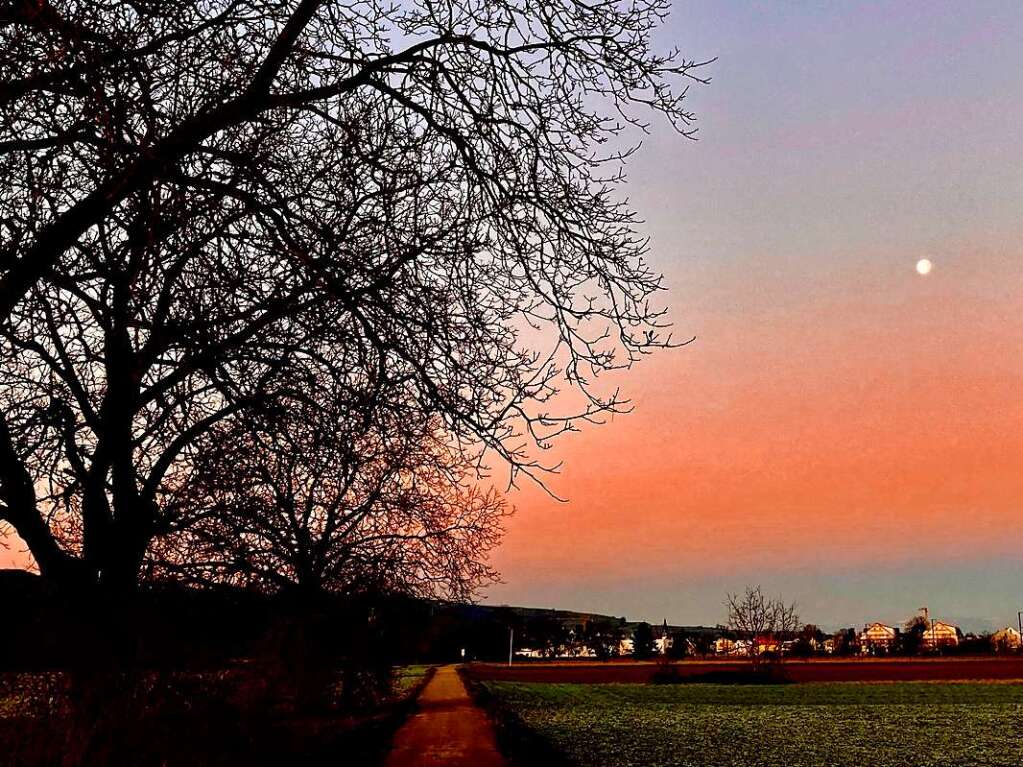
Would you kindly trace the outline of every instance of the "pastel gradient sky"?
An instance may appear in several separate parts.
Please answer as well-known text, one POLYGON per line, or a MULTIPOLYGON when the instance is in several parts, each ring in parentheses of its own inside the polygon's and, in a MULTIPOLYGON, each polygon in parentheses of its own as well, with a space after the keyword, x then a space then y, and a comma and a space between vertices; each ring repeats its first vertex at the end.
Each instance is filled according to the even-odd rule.
MULTIPOLYGON (((661 38, 695 58, 716 58, 710 88, 693 88, 690 105, 700 117, 700 141, 692 144, 657 128, 630 167, 629 195, 652 238, 652 262, 667 275, 670 308, 679 333, 697 342, 646 361, 624 382, 637 412, 564 440, 548 458, 566 461, 551 487, 570 501, 561 505, 533 487, 512 494, 518 509, 495 560, 506 582, 488 590, 486 601, 600 611, 654 621, 713 624, 724 619, 723 596, 753 582, 798 601, 804 618, 830 627, 876 620, 902 621, 920 606, 970 627, 1012 624, 1023 602, 1023 40, 1020 0, 846 2, 680 0, 661 38), (933 273, 921 278, 913 265, 924 256, 934 261, 933 273)), ((0 550, 0 567, 20 561, 17 552, 0 550)))
POLYGON ((741 2, 737 0, 678 0, 664 39, 697 59, 717 56, 711 87, 692 89, 690 107, 700 115, 700 142, 684 143, 657 129, 631 167, 629 197, 646 219, 654 264, 667 275, 671 311, 680 335, 696 335, 696 343, 641 364, 625 383, 637 412, 567 439, 554 452, 566 467, 550 484, 571 502, 561 505, 531 488, 513 494, 518 510, 495 561, 506 582, 489 590, 488 601, 593 610, 649 620, 712 624, 724 619, 723 596, 753 581, 799 602, 804 618, 829 626, 903 620, 921 606, 975 628, 1013 623, 1023 602, 1023 51, 1023 16, 1018 2, 741 2), (934 261, 933 273, 922 278, 913 267, 920 257, 934 261))

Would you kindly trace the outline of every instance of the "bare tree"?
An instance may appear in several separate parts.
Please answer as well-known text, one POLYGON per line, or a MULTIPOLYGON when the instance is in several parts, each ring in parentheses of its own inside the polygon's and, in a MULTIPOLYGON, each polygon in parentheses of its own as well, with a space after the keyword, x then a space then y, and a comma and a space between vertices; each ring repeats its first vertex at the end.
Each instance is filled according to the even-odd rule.
POLYGON ((312 377, 309 388, 277 400, 271 410, 235 418, 210 433, 198 451, 173 503, 177 511, 171 532, 156 545, 149 565, 157 571, 202 582, 223 581, 273 590, 351 594, 382 591, 465 600, 495 575, 486 563, 486 554, 499 542, 506 505, 500 494, 476 488, 459 456, 444 440, 445 434, 436 417, 402 401, 382 382, 337 381, 324 374, 312 377))
POLYGON ((0 7, 0 172, 9 181, 0 191, 0 516, 25 540, 43 573, 69 582, 134 583, 152 540, 171 531, 175 517, 166 504, 209 433, 269 404, 280 369, 322 351, 324 328, 331 328, 343 368, 382 371, 408 388, 410 400, 436 416, 463 460, 484 474, 492 456, 533 477, 545 468, 535 453, 560 434, 628 404, 596 379, 672 342, 653 300, 662 282, 643 262, 646 244, 635 232, 635 216, 615 198, 629 147, 623 130, 642 127, 641 109, 660 114, 685 136, 692 132, 680 85, 696 80, 696 63, 652 50, 650 36, 669 8, 667 0, 623 4, 470 2, 351 3, 334 0, 177 0, 165 3, 14 0, 0 7), (578 409, 556 395, 565 385, 582 394, 578 409))
POLYGON ((728 611, 728 627, 737 633, 738 637, 749 642, 747 652, 755 670, 764 658, 761 642, 766 642, 779 645, 777 652, 770 653, 775 657, 781 657, 780 644, 785 638, 793 635, 800 628, 800 620, 794 603, 786 604, 780 597, 773 599, 765 597, 760 586, 747 586, 743 594, 728 594, 725 605, 728 611))

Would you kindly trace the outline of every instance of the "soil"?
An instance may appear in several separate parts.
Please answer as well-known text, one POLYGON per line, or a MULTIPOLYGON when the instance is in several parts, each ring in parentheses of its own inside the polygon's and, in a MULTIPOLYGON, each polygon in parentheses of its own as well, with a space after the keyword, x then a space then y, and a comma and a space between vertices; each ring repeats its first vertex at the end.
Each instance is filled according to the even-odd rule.
MULTIPOLYGON (((785 678, 792 682, 850 682, 1023 680, 1023 656, 1004 658, 982 657, 971 658, 897 659, 848 659, 797 661, 786 661, 782 668, 785 678)), ((469 672, 478 680, 529 682, 575 683, 650 683, 664 666, 656 663, 624 661, 599 663, 570 661, 553 663, 525 662, 511 667, 495 664, 473 664, 469 672)), ((671 675, 682 681, 719 681, 731 675, 738 677, 749 668, 745 663, 734 661, 694 661, 671 663, 671 675)))

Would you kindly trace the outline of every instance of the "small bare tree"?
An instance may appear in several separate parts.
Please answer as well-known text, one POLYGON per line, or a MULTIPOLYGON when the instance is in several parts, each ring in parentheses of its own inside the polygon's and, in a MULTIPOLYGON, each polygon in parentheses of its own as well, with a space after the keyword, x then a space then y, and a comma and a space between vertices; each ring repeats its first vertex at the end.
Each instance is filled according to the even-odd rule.
POLYGON ((382 591, 434 598, 470 599, 478 588, 497 577, 486 558, 499 541, 508 506, 497 491, 476 487, 473 474, 447 443, 436 416, 385 398, 385 387, 342 389, 321 378, 317 392, 283 399, 273 411, 234 419, 210 434, 198 451, 172 505, 178 511, 169 533, 154 545, 149 564, 155 573, 198 583, 225 582, 241 586, 311 595, 326 591, 349 595, 382 591))
POLYGON ((771 599, 764 596, 761 586, 747 586, 743 594, 728 594, 725 604, 728 611, 728 627, 737 633, 740 638, 749 640, 747 652, 754 669, 758 669, 765 656, 761 649, 761 639, 779 643, 779 652, 770 654, 775 658, 781 658, 780 644, 783 639, 798 630, 800 622, 795 603, 786 604, 781 597, 771 599))

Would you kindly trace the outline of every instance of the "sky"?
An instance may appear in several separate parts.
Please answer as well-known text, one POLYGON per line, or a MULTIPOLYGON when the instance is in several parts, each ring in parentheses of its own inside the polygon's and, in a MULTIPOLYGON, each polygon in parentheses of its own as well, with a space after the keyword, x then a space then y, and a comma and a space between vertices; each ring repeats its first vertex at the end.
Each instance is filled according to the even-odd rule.
POLYGON ((687 142, 656 128, 630 166, 628 194, 652 240, 651 263, 667 276, 667 301, 678 336, 697 336, 695 343, 642 362, 623 382, 636 412, 564 440, 552 454, 566 466, 549 484, 566 504, 528 487, 511 494, 518 510, 494 559, 505 580, 487 591, 487 602, 591 610, 659 622, 714 624, 725 620, 724 597, 752 582, 797 603, 804 619, 829 627, 861 625, 868 620, 905 621, 921 606, 974 630, 1014 624, 1023 602, 1023 130, 1023 18, 1017 2, 678 2, 660 39, 696 59, 718 58, 706 71, 713 83, 690 91, 689 107, 699 115, 699 142, 687 142), (924 257, 934 262, 931 274, 919 276, 914 264, 924 257))
MULTIPOLYGON (((517 511, 493 560, 504 580, 484 593, 485 602, 589 610, 660 622, 711 625, 725 620, 724 595, 754 583, 797 603, 804 619, 828 627, 861 625, 868 620, 903 621, 921 606, 974 630, 1012 624, 1023 605, 1023 141, 1023 21, 1017 0, 853 2, 678 0, 659 41, 697 59, 718 58, 705 72, 714 82, 691 90, 689 107, 699 115, 699 141, 689 143, 657 125, 630 166, 628 194, 652 240, 650 261, 666 275, 668 305, 679 337, 697 336, 694 344, 646 359, 622 382, 636 412, 564 439, 544 460, 564 460, 564 469, 549 482, 564 504, 529 486, 510 494, 517 511), (921 277, 913 267, 921 257, 933 261, 933 272, 921 277)), ((0 567, 20 562, 17 550, 0 551, 0 567)))

